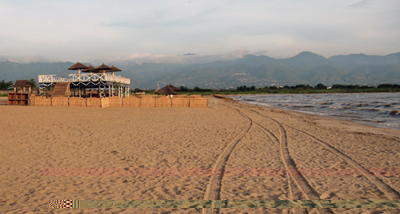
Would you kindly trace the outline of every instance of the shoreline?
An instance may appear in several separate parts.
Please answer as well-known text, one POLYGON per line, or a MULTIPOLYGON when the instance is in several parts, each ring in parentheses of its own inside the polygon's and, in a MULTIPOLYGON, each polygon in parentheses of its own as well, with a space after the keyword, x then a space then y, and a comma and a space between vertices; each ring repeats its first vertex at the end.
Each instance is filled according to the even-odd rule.
MULTIPOLYGON (((329 113, 319 111, 315 111, 299 110, 281 107, 273 106, 264 106, 263 103, 257 103, 254 101, 256 103, 248 103, 248 104, 261 106, 269 108, 274 108, 279 109, 296 112, 308 115, 311 115, 324 117, 331 118, 348 121, 354 122, 360 124, 368 125, 372 127, 387 129, 400 130, 400 127, 394 127, 383 125, 380 124, 372 121, 364 121, 363 118, 357 119, 352 119, 346 116, 333 116, 328 114, 329 113), (319 115, 321 114, 325 114, 327 115, 319 115)), ((252 101, 244 101, 233 99, 236 101, 244 103, 249 102, 254 102, 252 101)), ((296 95, 294 94, 284 94, 287 95, 296 95)), ((252 95, 246 95, 249 96, 254 96, 252 95)), ((245 95, 240 95, 243 96, 247 96, 245 95)), ((336 112, 331 112, 334 113, 336 112)))

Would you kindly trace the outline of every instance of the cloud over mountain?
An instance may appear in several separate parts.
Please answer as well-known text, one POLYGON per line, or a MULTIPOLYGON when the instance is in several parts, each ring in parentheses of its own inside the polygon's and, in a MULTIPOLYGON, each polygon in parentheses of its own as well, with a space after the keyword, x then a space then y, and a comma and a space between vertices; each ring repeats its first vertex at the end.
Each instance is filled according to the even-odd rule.
POLYGON ((230 52, 226 54, 216 55, 198 55, 194 54, 172 55, 161 54, 139 53, 132 54, 124 57, 118 57, 112 58, 106 61, 112 62, 119 63, 135 63, 139 64, 148 63, 178 63, 185 64, 202 63, 206 63, 221 60, 233 60, 241 58, 250 52, 244 48, 230 52))

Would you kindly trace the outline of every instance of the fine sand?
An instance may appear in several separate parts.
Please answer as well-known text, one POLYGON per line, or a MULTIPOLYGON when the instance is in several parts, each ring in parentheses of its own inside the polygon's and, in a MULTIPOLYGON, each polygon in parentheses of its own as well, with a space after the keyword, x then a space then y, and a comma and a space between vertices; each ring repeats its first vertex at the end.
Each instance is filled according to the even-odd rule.
POLYGON ((351 122, 250 105, 209 97, 209 108, 89 108, 69 107, 5 106, 7 98, 1 97, 0 102, 0 213, 206 213, 210 211, 225 213, 362 213, 398 213, 399 209, 378 207, 375 203, 381 200, 396 200, 398 206, 400 198, 400 131, 377 128, 351 122), (295 200, 317 200, 315 204, 325 209, 290 209, 289 204, 274 209, 271 200, 283 200, 306 207, 295 200), (49 200, 80 200, 82 209, 61 209, 49 208, 49 200), (197 207, 226 206, 218 203, 209 204, 202 200, 227 200, 228 208, 212 210, 197 207), (329 200, 347 202, 347 208, 329 208, 329 202, 319 200, 329 200), (171 204, 178 208, 154 208, 154 203, 163 203, 161 207, 171 204), (135 200, 143 202, 142 208, 134 208, 135 200), (234 207, 234 200, 248 201, 234 207), (192 207, 185 210, 178 207, 192 207), (349 208, 360 206, 365 208, 349 208))

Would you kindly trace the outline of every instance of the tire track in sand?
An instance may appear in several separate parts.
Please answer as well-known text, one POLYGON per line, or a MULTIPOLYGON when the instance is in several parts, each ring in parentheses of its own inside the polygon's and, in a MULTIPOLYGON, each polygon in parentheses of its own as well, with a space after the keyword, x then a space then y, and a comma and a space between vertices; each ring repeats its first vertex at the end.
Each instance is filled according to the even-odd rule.
POLYGON ((297 168, 295 162, 291 157, 288 150, 287 141, 287 134, 285 129, 281 123, 274 119, 258 112, 253 110, 250 110, 260 115, 273 121, 279 129, 280 135, 279 139, 280 145, 280 149, 281 157, 286 169, 294 182, 295 182, 297 186, 304 195, 307 200, 314 200, 319 208, 315 209, 318 213, 323 214, 333 213, 329 208, 325 208, 325 205, 319 200, 321 200, 318 194, 308 183, 304 176, 300 172, 297 168))
POLYGON ((351 165, 356 169, 368 179, 375 185, 391 200, 399 200, 400 198, 400 194, 395 190, 381 180, 371 172, 364 168, 359 164, 348 156, 341 152, 339 150, 320 139, 307 132, 300 130, 290 126, 287 126, 314 139, 328 150, 351 165))
POLYGON ((207 214, 214 213, 219 213, 219 207, 221 207, 220 201, 218 202, 215 200, 220 200, 220 195, 222 178, 224 174, 226 164, 233 150, 241 139, 247 134, 252 126, 253 121, 247 116, 241 112, 239 110, 235 109, 240 115, 248 120, 246 126, 239 135, 238 135, 231 141, 220 155, 217 160, 212 170, 212 174, 207 187, 205 195, 204 200, 213 200, 211 208, 207 208, 203 209, 203 213, 207 214))
MULTIPOLYGON (((291 180, 293 180, 288 171, 286 172, 287 176, 288 180, 287 179, 289 191, 290 197, 289 195, 290 198, 285 197, 289 200, 297 200, 299 199, 294 196, 298 193, 300 193, 299 188, 298 190, 297 186, 293 186, 291 180)), ((262 125, 258 123, 253 120, 253 123, 263 130, 271 141, 280 149, 280 142, 279 140, 274 133, 273 133, 268 129, 262 125)), ((294 214, 307 214, 308 212, 308 210, 304 208, 293 208, 292 210, 294 214)))
MULTIPOLYGON (((319 144, 323 146, 328 150, 346 162, 351 165, 358 171, 362 174, 376 186, 377 186, 379 190, 380 190, 391 200, 400 200, 400 193, 395 190, 381 180, 375 175, 371 172, 366 169, 359 164, 348 156, 329 144, 309 133, 293 127, 288 125, 287 126, 287 127, 304 134, 316 140, 319 144)), ((273 119, 259 112, 252 110, 250 110, 266 118, 273 119)))
MULTIPOLYGON (((283 149, 282 148, 282 132, 280 128, 280 139, 273 133, 268 129, 262 125, 254 121, 247 115, 245 116, 249 118, 253 121, 253 123, 260 127, 279 149, 281 154, 281 158, 284 166, 288 175, 288 184, 291 197, 293 199, 293 195, 299 191, 309 200, 320 200, 318 195, 308 184, 303 176, 298 171, 295 165, 293 160, 289 157, 291 161, 285 161, 285 160, 282 154, 283 149), (309 198, 304 190, 304 189, 315 194, 309 198), (297 170, 296 176, 294 176, 290 169, 297 170), (292 168, 287 168, 287 163, 291 163, 293 165, 292 168), (302 182, 295 179, 300 176, 304 181, 302 182), (296 185, 297 186, 293 186, 290 181, 293 180, 296 185), (303 184, 303 186, 308 186, 308 188, 306 187, 301 188, 300 184, 303 184)), ((296 214, 301 214, 308 213, 308 210, 305 208, 293 208, 292 211, 296 214)), ((317 212, 322 214, 329 213, 333 213, 328 209, 324 209, 318 208, 317 212)), ((280 123, 273 119, 269 118, 279 127, 280 123)), ((261 115, 258 111, 250 110, 264 117, 266 117, 265 115, 261 115)), ((322 203, 317 203, 318 207, 323 207, 322 203)), ((289 151, 287 150, 287 146, 285 146, 287 155, 289 155, 289 151)), ((245 114, 238 109, 235 109, 239 112, 245 114)), ((286 136, 286 131, 284 130, 285 138, 286 136)))
MULTIPOLYGON (((295 200, 295 196, 298 192, 299 194, 299 190, 295 185, 294 187, 291 181, 293 180, 293 179, 289 172, 287 170, 288 184, 289 191, 290 193, 289 200, 295 200)), ((274 143, 281 151, 280 145, 280 142, 278 138, 269 130, 260 124, 256 122, 253 123, 257 125, 267 134, 267 135, 274 143)), ((293 208, 292 211, 296 214, 304 214, 308 213, 307 209, 303 208, 293 208)))

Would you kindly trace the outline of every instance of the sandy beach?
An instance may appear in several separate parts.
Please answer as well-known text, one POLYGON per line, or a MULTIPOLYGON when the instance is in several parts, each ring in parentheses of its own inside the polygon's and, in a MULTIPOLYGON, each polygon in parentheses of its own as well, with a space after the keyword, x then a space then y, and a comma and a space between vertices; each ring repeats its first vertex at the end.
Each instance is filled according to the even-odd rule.
POLYGON ((347 201, 357 206, 364 200, 371 200, 370 204, 382 200, 400 200, 400 131, 373 127, 352 122, 251 105, 209 97, 209 108, 89 108, 69 107, 5 106, 7 98, 0 97, 0 191, 0 213, 216 213, 380 213, 399 213, 399 208, 365 208, 341 208, 331 208, 322 202, 316 202, 318 209, 298 209, 289 207, 265 208, 247 206, 218 209, 201 209, 201 204, 190 208, 132 208, 128 201, 137 200, 149 200, 162 201, 169 200, 198 203, 202 200, 246 200, 252 202, 278 200, 328 200, 347 201), (82 209, 62 209, 48 208, 51 200, 80 200, 82 209))

